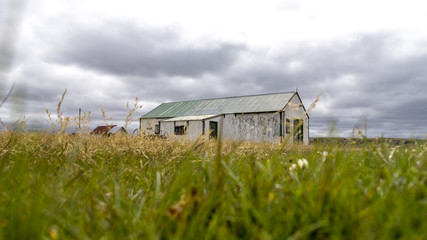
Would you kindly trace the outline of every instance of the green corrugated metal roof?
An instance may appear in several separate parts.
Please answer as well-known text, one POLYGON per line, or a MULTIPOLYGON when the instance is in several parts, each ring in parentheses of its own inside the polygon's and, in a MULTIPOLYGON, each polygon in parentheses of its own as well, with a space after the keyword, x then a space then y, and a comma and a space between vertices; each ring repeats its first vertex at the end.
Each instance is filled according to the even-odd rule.
POLYGON ((142 118, 166 118, 182 116, 214 115, 219 114, 242 113, 267 112, 279 111, 284 107, 295 93, 296 92, 287 92, 283 93, 278 93, 257 95, 234 97, 208 99, 188 101, 163 103, 151 111, 141 117, 142 118))

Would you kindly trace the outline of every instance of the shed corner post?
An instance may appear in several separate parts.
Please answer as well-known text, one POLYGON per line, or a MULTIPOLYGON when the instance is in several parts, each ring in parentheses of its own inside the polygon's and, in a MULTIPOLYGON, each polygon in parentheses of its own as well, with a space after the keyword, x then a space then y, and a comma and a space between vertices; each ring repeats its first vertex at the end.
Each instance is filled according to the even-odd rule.
POLYGON ((186 125, 184 129, 184 134, 187 135, 190 125, 189 127, 190 123, 191 122, 187 120, 186 123, 186 125))
POLYGON ((143 119, 141 118, 139 118, 139 135, 143 134, 142 133, 142 123, 143 119))
POLYGON ((205 133, 205 121, 203 118, 202 123, 202 134, 204 137, 205 133))
POLYGON ((279 135, 282 142, 283 138, 283 112, 282 110, 279 114, 280 124, 279 122, 280 128, 279 126, 280 131, 279 129, 280 132, 279 135))

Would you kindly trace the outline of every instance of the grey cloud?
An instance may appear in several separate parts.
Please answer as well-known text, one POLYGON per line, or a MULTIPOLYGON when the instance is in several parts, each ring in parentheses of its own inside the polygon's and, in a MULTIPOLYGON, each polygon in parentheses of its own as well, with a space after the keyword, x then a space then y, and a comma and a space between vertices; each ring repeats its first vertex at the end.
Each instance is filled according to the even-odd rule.
MULTIPOLYGON (((427 54, 410 55, 397 57, 392 55, 389 50, 400 43, 394 34, 362 34, 355 37, 355 41, 350 42, 338 40, 332 43, 304 48, 300 47, 277 53, 277 57, 271 58, 264 62, 266 55, 259 54, 259 58, 255 57, 253 62, 239 67, 234 67, 217 74, 219 81, 214 83, 202 77, 197 80, 212 88, 201 88, 194 85, 188 88, 175 89, 171 87, 162 87, 172 80, 164 79, 158 80, 139 88, 148 99, 155 99, 159 102, 225 96, 252 94, 294 90, 297 86, 307 108, 319 93, 324 92, 318 105, 325 101, 329 103, 327 111, 321 111, 315 108, 311 114, 312 131, 323 135, 327 135, 331 126, 331 119, 337 119, 336 129, 343 136, 349 136, 361 117, 368 121, 368 133, 370 137, 379 136, 410 137, 414 133, 421 137, 427 129, 426 117, 427 96, 422 92, 427 86, 427 54), (297 71, 289 70, 289 62, 300 61, 303 66, 297 71), (347 76, 353 76, 347 83, 342 80, 347 76), (220 86, 225 86, 225 91, 218 90, 220 86)), ((245 62, 244 56, 240 56, 239 63, 245 62)), ((245 54, 256 54, 251 52, 245 54)))
POLYGON ((132 75, 150 77, 161 75, 174 76, 186 76, 197 77, 207 73, 219 73, 234 63, 240 51, 244 51, 246 46, 220 42, 208 47, 185 46, 182 42, 178 32, 169 30, 153 29, 142 29, 130 23, 123 23, 111 22, 97 29, 78 27, 71 31, 60 43, 56 43, 58 48, 52 54, 54 59, 66 64, 72 64, 109 74, 122 75, 132 75))
POLYGON ((276 52, 275 57, 238 44, 223 42, 217 42, 206 45, 191 46, 180 38, 180 33, 176 31, 157 29, 142 29, 127 23, 110 22, 101 29, 85 28, 80 26, 67 29, 64 34, 53 40, 43 39, 50 47, 45 68, 29 62, 19 64, 22 71, 22 78, 29 79, 27 89, 28 104, 27 109, 42 112, 48 107, 54 112, 63 90, 68 87, 68 92, 63 106, 65 115, 77 114, 78 107, 82 107, 84 111, 92 111, 95 123, 102 123, 100 109, 103 104, 108 115, 117 123, 126 117, 126 101, 132 102, 135 96, 140 98, 144 106, 143 113, 152 110, 147 107, 162 102, 293 90, 297 87, 307 108, 320 92, 324 93, 318 105, 328 102, 327 109, 315 108, 311 113, 310 128, 314 135, 327 135, 333 119, 337 119, 337 130, 341 136, 347 136, 360 118, 366 116, 368 123, 368 133, 370 137, 381 135, 389 136, 408 137, 415 133, 421 137, 427 130, 427 125, 424 121, 427 117, 427 95, 423 93, 427 87, 427 52, 403 56, 394 56, 389 52, 401 41, 392 33, 354 35, 354 41, 337 40, 329 43, 315 46, 305 43, 299 43, 295 47, 276 52), (51 71, 53 66, 75 67, 84 74, 73 76, 66 73, 51 71), (110 81, 103 83, 103 76, 115 79, 120 86, 110 86, 110 81), (301 69, 293 70, 288 66, 295 61, 300 61, 301 69), (344 76, 355 76, 348 84, 342 81, 344 76))
POLYGON ((243 91, 250 92, 255 86, 262 89, 262 92, 270 92, 299 89, 305 104, 309 105, 316 95, 323 91, 323 99, 327 99, 333 102, 328 112, 313 111, 311 122, 314 128, 329 126, 326 120, 332 117, 337 119, 339 132, 345 132, 345 129, 351 130, 362 115, 366 115, 371 127, 370 136, 385 135, 408 137, 415 131, 420 136, 424 134, 421 130, 427 131, 426 113, 427 97, 423 92, 427 87, 427 53, 397 57, 390 54, 393 47, 400 44, 399 40, 392 34, 380 33, 382 34, 362 34, 356 37, 357 40, 352 42, 340 41, 314 47, 300 47, 282 52, 273 60, 273 64, 255 64, 226 76, 231 79, 231 88, 244 87, 243 91), (303 64, 301 69, 297 71, 291 71, 287 65, 293 61, 299 61, 303 64), (346 76, 351 76, 355 78, 349 80, 350 86, 341 79, 346 76), (392 129, 401 129, 396 132, 392 129))

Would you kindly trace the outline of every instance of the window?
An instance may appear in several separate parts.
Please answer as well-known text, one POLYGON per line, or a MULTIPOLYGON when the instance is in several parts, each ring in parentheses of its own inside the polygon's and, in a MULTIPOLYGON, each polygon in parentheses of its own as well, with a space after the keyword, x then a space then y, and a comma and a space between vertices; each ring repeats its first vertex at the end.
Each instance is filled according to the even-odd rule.
POLYGON ((183 126, 175 126, 174 131, 175 135, 181 135, 185 134, 185 127, 183 126))
POLYGON ((154 133, 156 134, 160 134, 160 124, 156 124, 155 127, 154 133))
POLYGON ((286 133, 289 134, 291 133, 291 121, 288 119, 286 119, 286 133))

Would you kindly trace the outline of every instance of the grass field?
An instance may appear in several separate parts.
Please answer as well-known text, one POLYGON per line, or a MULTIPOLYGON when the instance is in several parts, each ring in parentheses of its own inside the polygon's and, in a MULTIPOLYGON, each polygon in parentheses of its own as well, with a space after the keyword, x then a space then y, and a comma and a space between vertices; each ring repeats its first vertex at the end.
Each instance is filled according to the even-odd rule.
POLYGON ((326 141, 308 146, 285 146, 278 144, 261 144, 222 142, 188 142, 124 136, 98 137, 81 134, 74 136, 57 133, 33 133, 23 132, 0 132, 0 239, 360 239, 427 239, 427 145, 425 141, 416 141, 401 146, 385 141, 371 141, 352 143, 330 143, 326 141))

